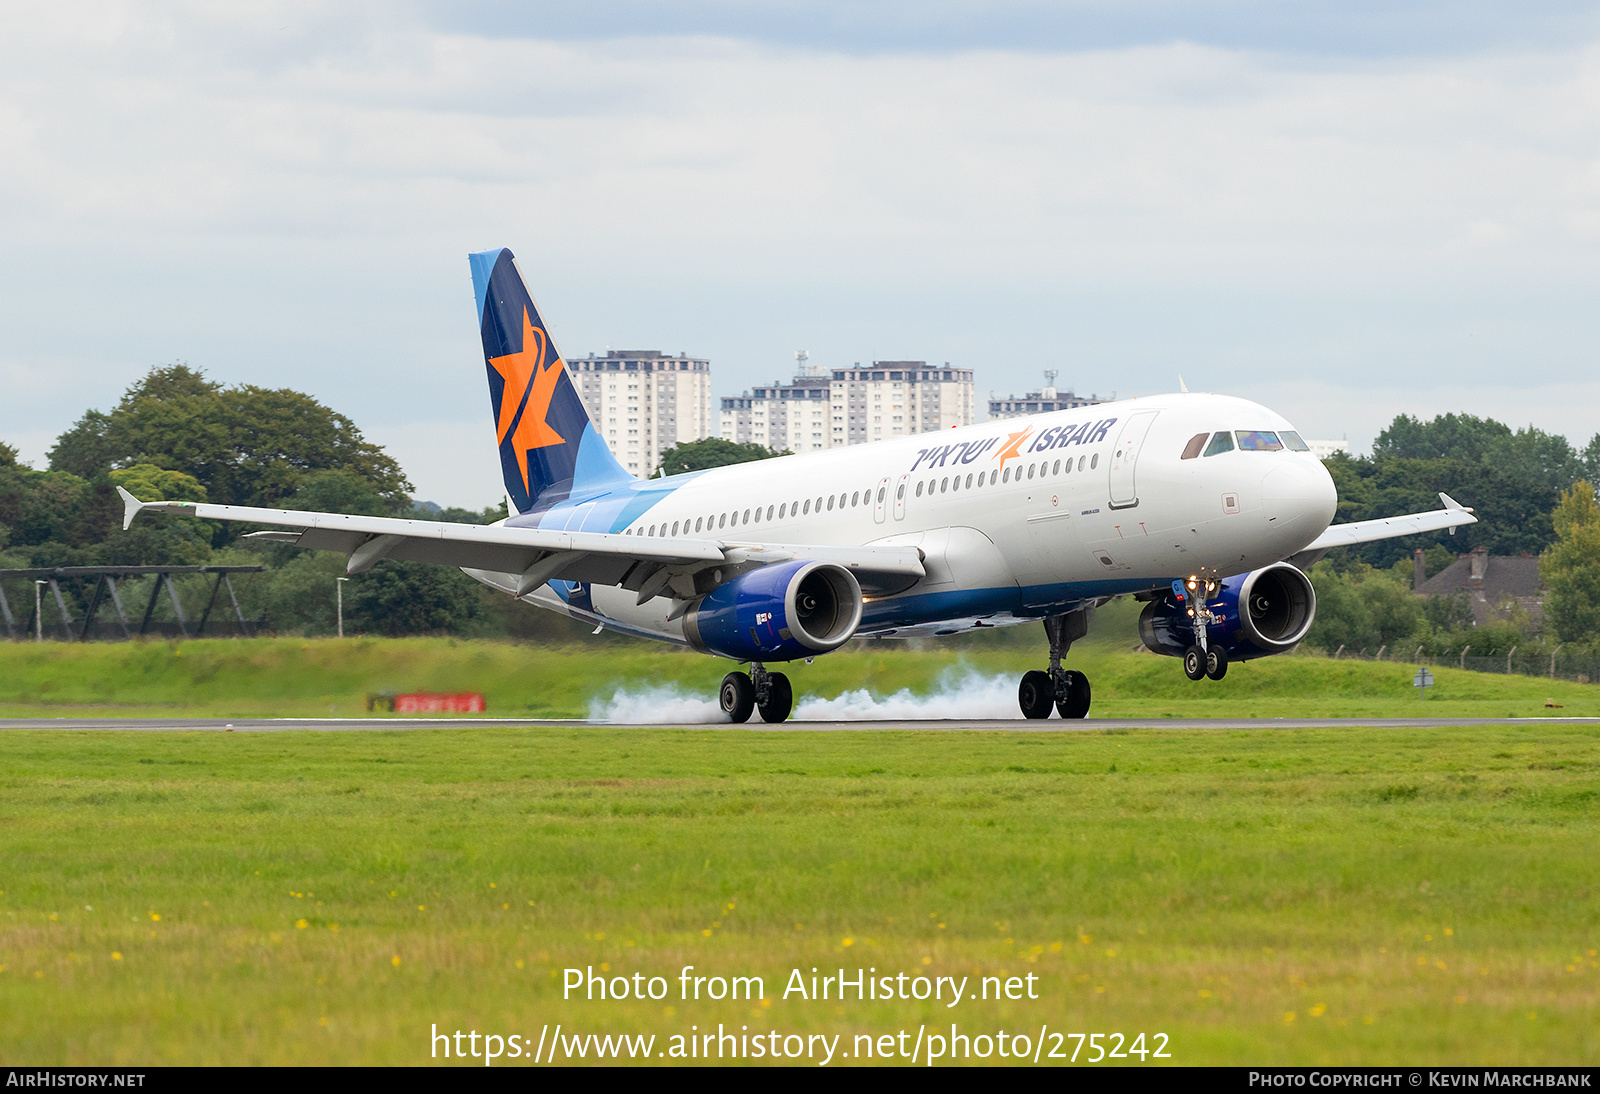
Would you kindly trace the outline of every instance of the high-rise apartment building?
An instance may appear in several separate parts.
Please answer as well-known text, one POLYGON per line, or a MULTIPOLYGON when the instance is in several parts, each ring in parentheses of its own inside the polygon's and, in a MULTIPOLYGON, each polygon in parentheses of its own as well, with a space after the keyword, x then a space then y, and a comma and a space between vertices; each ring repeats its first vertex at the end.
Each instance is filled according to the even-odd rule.
POLYGON ((974 391, 972 370, 930 366, 921 361, 874 361, 870 366, 831 370, 827 376, 805 372, 789 383, 754 388, 744 395, 722 398, 720 433, 723 439, 798 453, 852 445, 971 424, 974 420, 974 391))
POLYGON ((679 443, 701 439, 714 434, 708 360, 663 354, 659 351, 623 350, 566 361, 590 418, 624 469, 644 477, 656 469, 662 451, 679 443))
POLYGON ((1063 392, 1054 386, 1056 372, 1048 369, 1044 374, 1047 383, 1041 389, 1021 396, 1009 395, 1003 399, 991 396, 988 405, 988 416, 990 420, 1004 419, 1093 405, 1107 401, 1096 395, 1085 397, 1077 395, 1070 390, 1063 392))

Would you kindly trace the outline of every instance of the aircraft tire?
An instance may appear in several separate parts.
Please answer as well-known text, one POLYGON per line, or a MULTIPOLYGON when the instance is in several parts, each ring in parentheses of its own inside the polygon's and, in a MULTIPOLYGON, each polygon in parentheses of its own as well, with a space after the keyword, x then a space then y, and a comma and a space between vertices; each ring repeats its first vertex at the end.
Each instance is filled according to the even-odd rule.
POLYGON ((1049 674, 1039 670, 1032 670, 1023 675, 1019 688, 1019 704, 1025 717, 1029 719, 1047 719, 1054 705, 1054 684, 1049 674))
POLYGON ((1198 645, 1190 645, 1183 654, 1183 666, 1186 676, 1192 681, 1198 681, 1205 677, 1206 671, 1206 658, 1205 654, 1198 645))
POLYGON ((1228 666, 1228 658, 1224 649, 1213 647, 1207 651, 1205 669, 1205 676, 1214 681, 1221 681, 1226 674, 1228 666))
POLYGON ((1091 703, 1091 690, 1089 681, 1086 675, 1080 672, 1070 670, 1065 673, 1067 693, 1064 697, 1056 701, 1056 708, 1062 719, 1081 719, 1087 716, 1091 703))
POLYGON ((747 722, 753 712, 755 691, 753 683, 747 674, 737 671, 726 674, 719 689, 719 703, 724 713, 736 724, 747 722))
POLYGON ((789 717, 793 706, 793 698, 792 687, 785 673, 768 673, 768 701, 764 704, 758 704, 758 711, 763 722, 770 724, 782 723, 789 717))

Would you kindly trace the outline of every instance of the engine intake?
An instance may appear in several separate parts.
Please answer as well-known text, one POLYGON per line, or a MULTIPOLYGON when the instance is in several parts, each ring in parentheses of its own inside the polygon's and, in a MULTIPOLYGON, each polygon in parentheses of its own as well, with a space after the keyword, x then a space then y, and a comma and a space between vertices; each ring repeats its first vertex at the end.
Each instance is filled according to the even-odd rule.
MULTIPOLYGON (((1207 631, 1208 642, 1225 649, 1231 662, 1288 652, 1304 639, 1315 618, 1315 593, 1304 572, 1285 562, 1224 579, 1218 593, 1207 604, 1216 619, 1207 631)), ((1187 613, 1189 605, 1170 596, 1148 603, 1140 618, 1140 638, 1149 649, 1162 655, 1181 656, 1193 640, 1193 623, 1187 613)))
POLYGON ((717 587, 682 617, 687 642, 697 650, 745 661, 785 661, 814 656, 837 648, 854 634, 862 618, 863 596, 855 577, 844 567, 830 563, 802 560, 763 567, 743 574, 717 587))

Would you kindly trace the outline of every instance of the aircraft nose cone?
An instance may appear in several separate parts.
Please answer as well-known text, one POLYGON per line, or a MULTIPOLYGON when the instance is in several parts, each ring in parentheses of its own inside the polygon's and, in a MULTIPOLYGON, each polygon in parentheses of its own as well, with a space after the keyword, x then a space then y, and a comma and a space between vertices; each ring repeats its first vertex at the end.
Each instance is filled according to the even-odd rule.
POLYGON ((1331 523, 1336 510, 1337 494, 1332 478, 1319 460, 1292 457, 1268 471, 1262 482, 1262 493, 1267 518, 1274 529, 1293 530, 1295 537, 1310 542, 1331 523))

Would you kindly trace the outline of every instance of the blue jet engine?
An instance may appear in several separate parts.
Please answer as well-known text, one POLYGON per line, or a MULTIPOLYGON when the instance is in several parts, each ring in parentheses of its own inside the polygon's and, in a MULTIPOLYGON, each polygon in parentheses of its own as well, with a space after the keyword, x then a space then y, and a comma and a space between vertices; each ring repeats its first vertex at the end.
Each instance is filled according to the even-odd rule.
POLYGON ((684 635, 692 648, 742 661, 788 661, 815 656, 836 649, 852 636, 862 620, 863 596, 855 577, 843 566, 815 561, 800 560, 770 565, 740 575, 715 588, 683 616, 684 635))
MULTIPOLYGON (((1312 585, 1302 570, 1283 562, 1225 579, 1207 604, 1215 619, 1208 630, 1208 642, 1225 650, 1229 661, 1242 661, 1291 651, 1307 635, 1315 616, 1316 599, 1312 585)), ((1163 655, 1181 657, 1195 641, 1193 621, 1189 613, 1190 604, 1171 593, 1148 603, 1142 612, 1139 627, 1141 639, 1150 650, 1163 655)))

